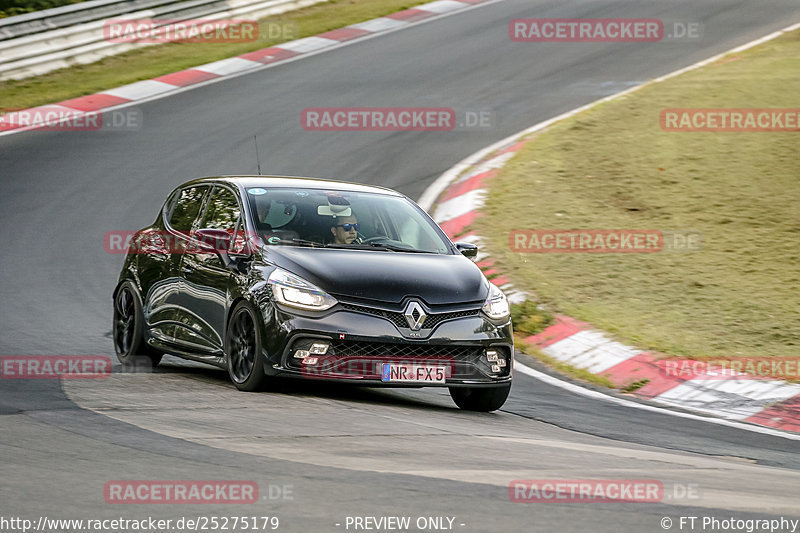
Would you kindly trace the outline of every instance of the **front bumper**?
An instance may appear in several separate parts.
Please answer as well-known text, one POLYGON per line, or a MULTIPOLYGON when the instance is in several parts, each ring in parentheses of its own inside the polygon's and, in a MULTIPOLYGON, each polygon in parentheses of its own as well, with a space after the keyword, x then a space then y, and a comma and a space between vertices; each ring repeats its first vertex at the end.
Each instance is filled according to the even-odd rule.
POLYGON ((332 312, 320 317, 300 316, 283 309, 276 309, 274 326, 275 342, 265 347, 267 360, 264 371, 273 375, 384 387, 418 387, 422 386, 471 387, 486 387, 501 386, 511 382, 513 371, 513 341, 510 322, 496 325, 480 313, 459 312, 448 313, 445 319, 432 321, 433 327, 416 332, 403 328, 387 314, 354 311, 352 306, 337 306, 332 312), (385 381, 381 378, 384 363, 399 365, 420 365, 445 368, 446 376, 445 382, 419 382, 385 381), (313 343, 328 345, 326 353, 297 358, 298 352, 308 351, 313 343), (409 338, 414 333, 422 338, 409 338))

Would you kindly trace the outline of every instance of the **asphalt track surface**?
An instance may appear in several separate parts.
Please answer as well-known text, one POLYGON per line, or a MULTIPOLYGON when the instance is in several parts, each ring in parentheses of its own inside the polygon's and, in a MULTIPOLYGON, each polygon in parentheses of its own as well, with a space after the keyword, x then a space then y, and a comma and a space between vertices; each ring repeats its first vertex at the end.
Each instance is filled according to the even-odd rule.
MULTIPOLYGON (((443 390, 390 391, 279 382, 273 393, 237 393, 221 371, 168 358, 155 373, 116 373, 105 380, 34 381, 0 380, 0 518, 170 518, 208 516, 279 516, 281 531, 346 531, 347 516, 454 517, 454 531, 662 531, 661 519, 669 516, 678 532, 680 516, 698 516, 697 532, 702 518, 800 517, 800 446, 796 441, 589 400, 518 374, 509 401, 500 413, 474 414, 457 411, 443 390), (111 505, 104 502, 103 487, 108 480, 157 480, 204 479, 257 481, 262 499, 252 505, 111 505), (507 486, 513 479, 658 479, 665 485, 664 501, 657 503, 510 503, 507 486), (291 496, 275 497, 277 486, 291 488, 291 496)), ((167 192, 186 179, 202 175, 253 173, 256 169, 252 137, 258 135, 264 173, 334 177, 389 186, 416 198, 443 171, 472 152, 532 124, 800 21, 800 5, 795 1, 528 1, 505 0, 297 61, 140 105, 144 127, 134 132, 29 132, 0 138, 0 233, 4 249, 0 257, 0 355, 110 354, 111 295, 123 257, 103 252, 103 236, 106 231, 136 229, 151 222, 167 192), (653 43, 512 43, 507 36, 508 21, 528 17, 650 17, 703 23, 702 40, 653 43), (448 132, 304 132, 299 123, 303 107, 445 107, 494 113, 494 127, 448 132)))

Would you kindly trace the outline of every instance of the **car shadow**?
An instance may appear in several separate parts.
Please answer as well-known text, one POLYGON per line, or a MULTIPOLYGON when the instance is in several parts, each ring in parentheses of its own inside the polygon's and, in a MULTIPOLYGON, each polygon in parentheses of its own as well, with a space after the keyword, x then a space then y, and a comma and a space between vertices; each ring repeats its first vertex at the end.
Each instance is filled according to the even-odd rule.
MULTIPOLYGON (((445 406, 434 403, 436 396, 421 398, 398 394, 401 391, 420 391, 422 387, 400 387, 383 389, 348 383, 336 383, 323 379, 273 378, 263 393, 283 394, 289 396, 311 396, 333 400, 339 400, 374 405, 417 407, 451 413, 456 406, 445 406)), ((203 364, 171 357, 166 357, 158 366, 142 365, 132 368, 123 366, 118 364, 112 367, 112 374, 169 374, 178 375, 231 389, 232 392, 239 393, 224 370, 203 364)))

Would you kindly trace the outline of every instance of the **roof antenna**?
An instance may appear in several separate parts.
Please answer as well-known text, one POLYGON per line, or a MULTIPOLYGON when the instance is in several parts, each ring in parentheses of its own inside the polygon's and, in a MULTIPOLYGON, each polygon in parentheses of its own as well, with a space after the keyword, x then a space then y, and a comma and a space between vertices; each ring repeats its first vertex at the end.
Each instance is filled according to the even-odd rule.
POLYGON ((257 159, 257 165, 258 175, 262 175, 261 170, 260 164, 260 160, 257 142, 257 137, 258 136, 254 135, 254 141, 257 159))

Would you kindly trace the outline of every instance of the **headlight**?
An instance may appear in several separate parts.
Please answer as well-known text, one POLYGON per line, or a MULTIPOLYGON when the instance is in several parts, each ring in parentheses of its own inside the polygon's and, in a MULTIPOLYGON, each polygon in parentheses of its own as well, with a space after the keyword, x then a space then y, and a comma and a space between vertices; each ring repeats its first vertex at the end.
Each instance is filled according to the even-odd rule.
POLYGON ((280 268, 276 268, 268 278, 268 283, 276 300, 280 303, 292 307, 309 310, 322 311, 329 309, 336 304, 337 300, 319 288, 303 279, 280 268))
POLYGON ((483 312, 492 319, 498 320, 506 318, 510 315, 510 310, 508 302, 503 292, 492 283, 489 281, 489 294, 482 308, 483 312))

